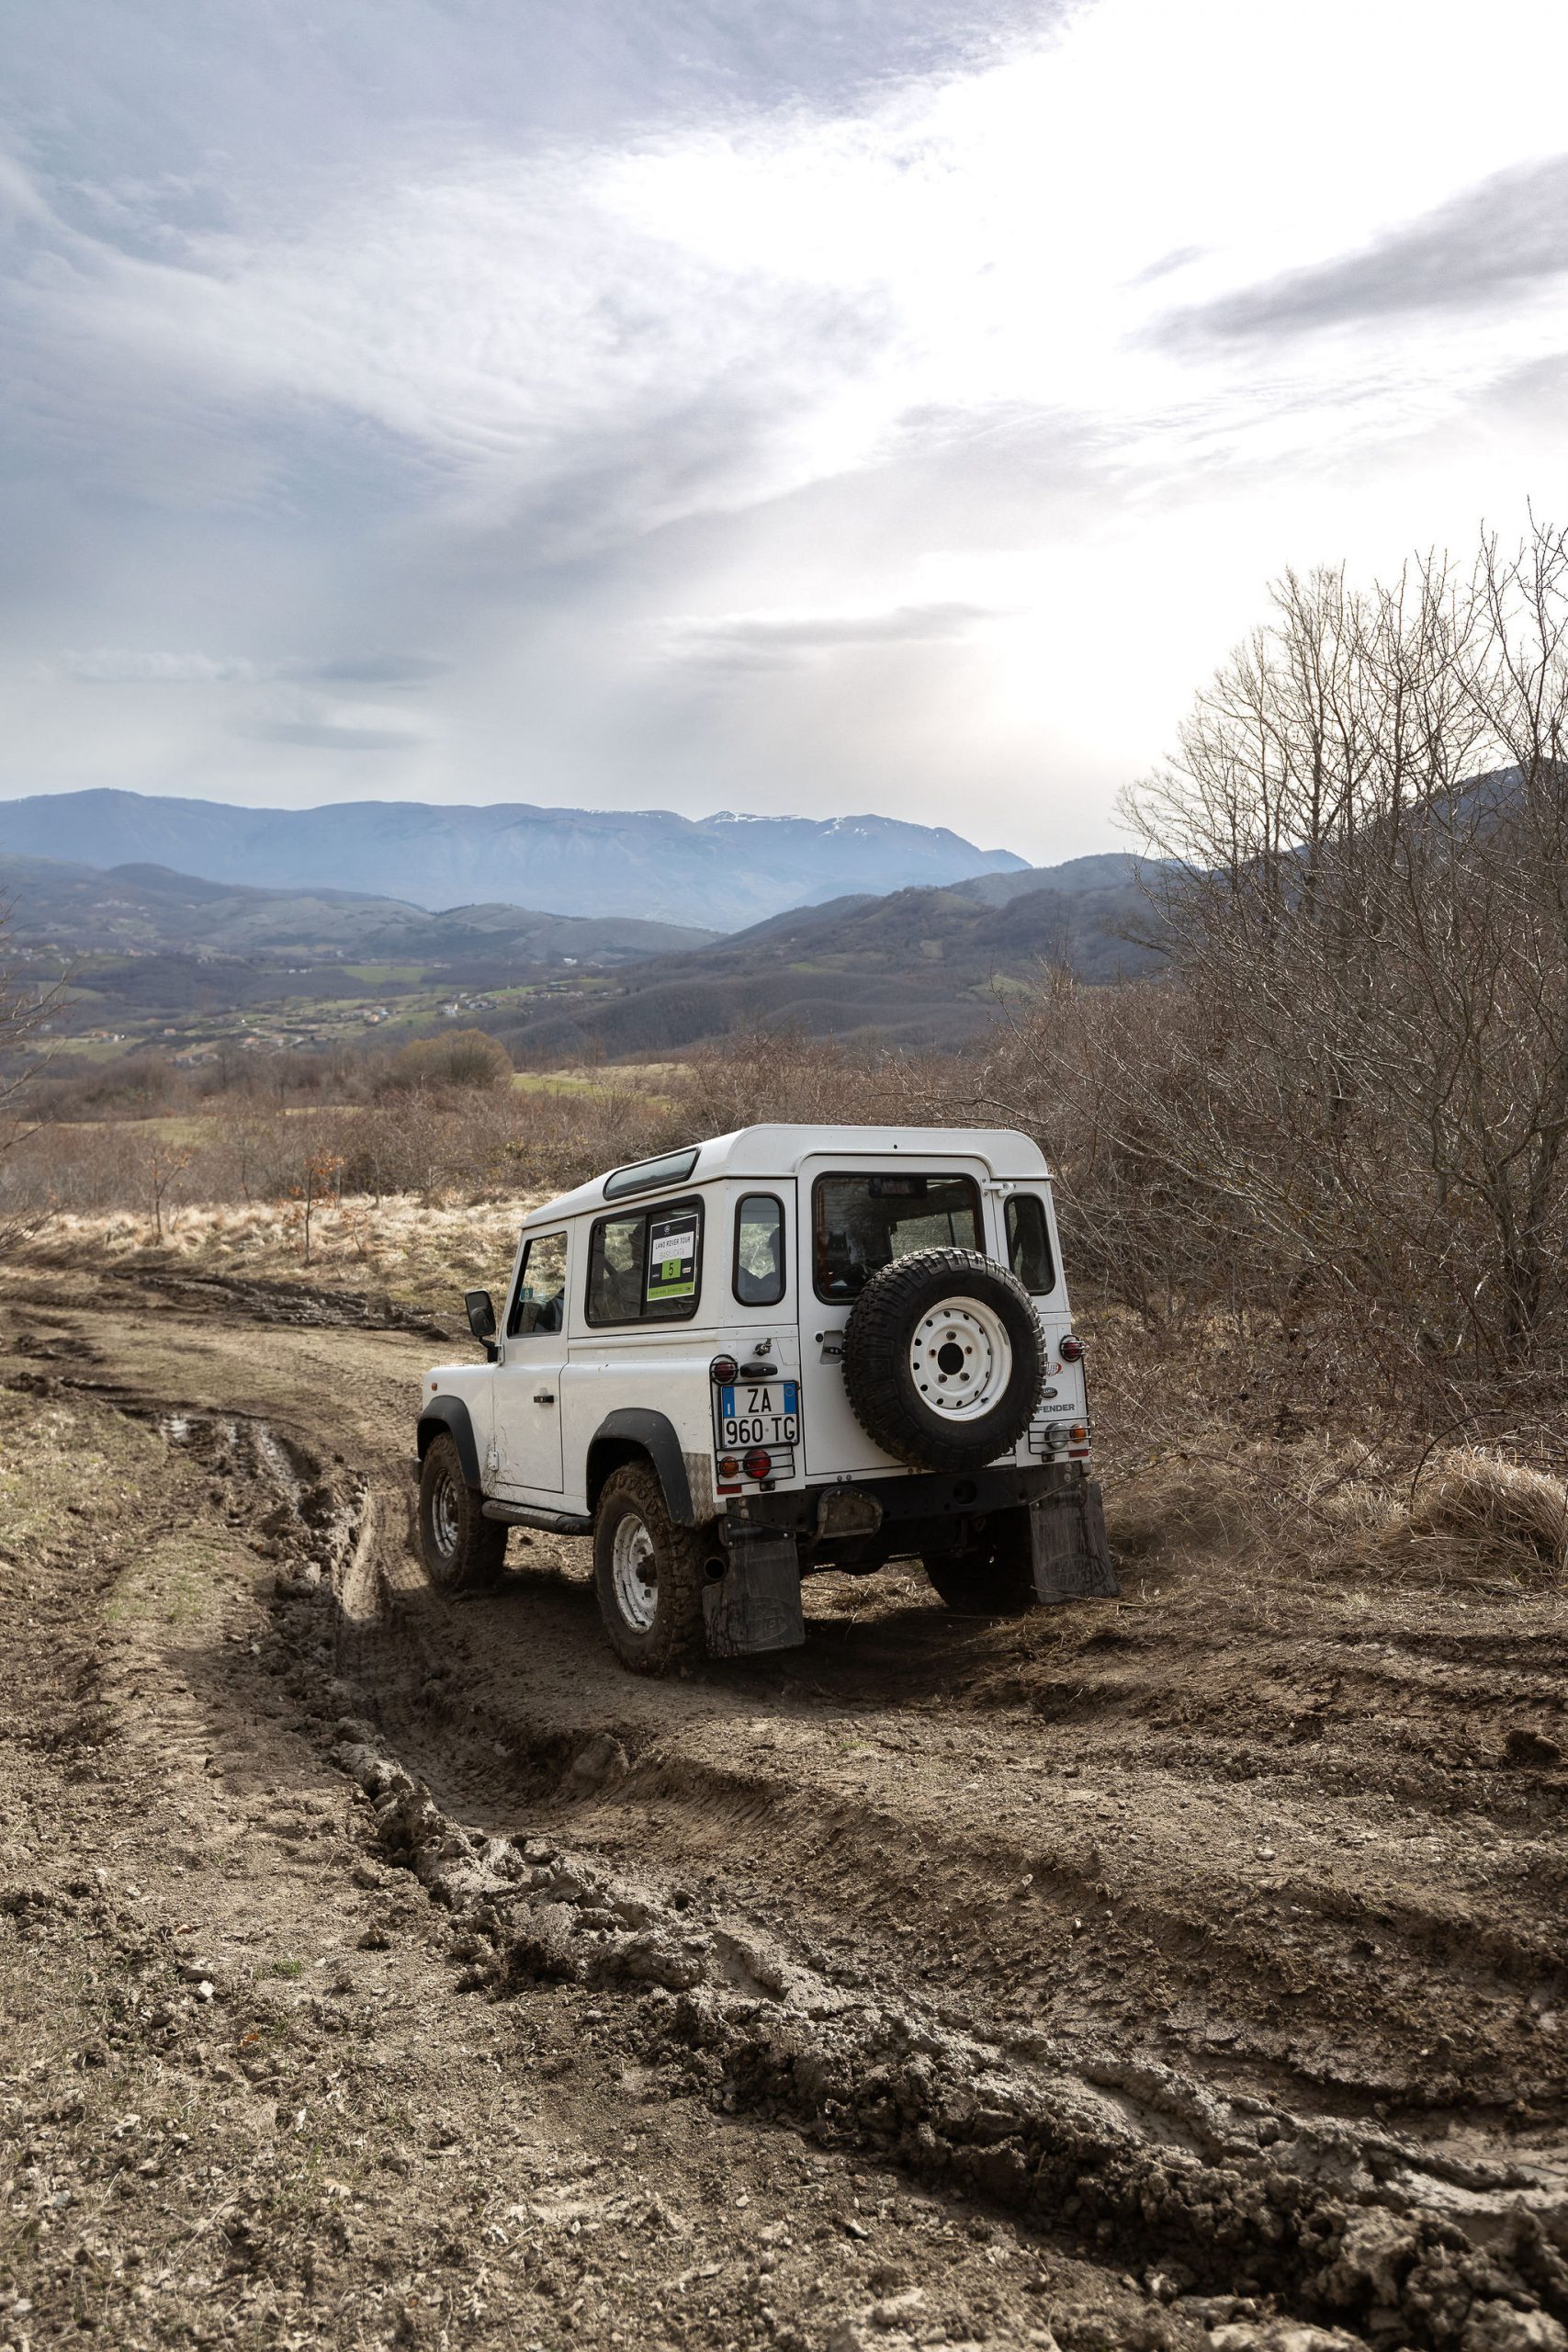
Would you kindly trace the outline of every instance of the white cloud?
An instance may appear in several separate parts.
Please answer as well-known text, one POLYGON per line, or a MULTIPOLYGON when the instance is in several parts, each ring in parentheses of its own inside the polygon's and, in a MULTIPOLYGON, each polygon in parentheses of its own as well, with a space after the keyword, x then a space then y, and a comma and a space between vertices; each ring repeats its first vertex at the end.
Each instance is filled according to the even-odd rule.
POLYGON ((932 644, 961 638, 972 625, 987 617, 987 607, 954 601, 903 605, 879 610, 767 611, 725 614, 671 621, 658 635, 663 646, 671 656, 725 667, 781 666, 821 653, 870 646, 932 644))
POLYGON ((371 684, 385 687, 418 687, 440 673, 446 665, 423 656, 392 652, 345 653, 328 659, 302 656, 264 662, 243 656, 196 651, 100 648, 62 650, 45 671, 92 684, 253 685, 275 680, 309 679, 333 685, 371 684))
MULTIPOLYGON (((425 462, 425 494, 457 501, 467 517, 573 477, 588 507, 604 460, 618 479, 603 526, 619 531, 771 494, 872 460, 911 411, 1026 404, 1091 413, 1145 464, 1258 426, 1291 447, 1408 425, 1425 400, 1461 400, 1499 366, 1458 332, 1400 335, 1408 388, 1383 350, 1263 367, 1181 360, 1145 347, 1143 332, 1170 300, 1149 274, 1184 247, 1184 296, 1207 299, 1329 259, 1450 199, 1463 184, 1562 138, 1550 92, 1568 59, 1568 22, 1501 0, 1479 54, 1457 9, 1415 12, 1325 0, 1304 41, 1297 21, 1224 0, 1174 13, 1156 0, 1106 0, 1052 46, 885 96, 865 114, 823 120, 793 113, 649 136, 623 150, 562 146, 534 157, 473 156, 437 175, 344 189, 311 225, 187 232, 175 260, 150 260, 59 229, 61 269, 30 290, 33 316, 222 412, 367 419, 425 462), (1510 96, 1499 114, 1478 103, 1477 74, 1510 96), (1269 108, 1245 104, 1249 78, 1275 85, 1269 108), (1396 74, 1407 102, 1390 115, 1387 84, 1396 74)), ((1523 306, 1497 332, 1514 360, 1539 356, 1559 323, 1523 306)))
POLYGON ((204 685, 254 683, 266 673, 262 665, 244 657, 215 656, 197 652, 150 651, 102 649, 62 651, 53 666, 59 674, 86 683, 118 684, 141 684, 204 685))

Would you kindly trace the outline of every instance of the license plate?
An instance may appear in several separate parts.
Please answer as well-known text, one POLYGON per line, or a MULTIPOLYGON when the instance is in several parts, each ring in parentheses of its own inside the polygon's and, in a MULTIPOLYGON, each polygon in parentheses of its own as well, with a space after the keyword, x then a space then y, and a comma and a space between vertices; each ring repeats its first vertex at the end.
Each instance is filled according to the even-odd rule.
POLYGON ((794 1446, 798 1441, 798 1389, 795 1381, 784 1381, 761 1385, 740 1384, 721 1386, 717 1392, 719 1445, 726 1451, 758 1445, 768 1447, 794 1446))

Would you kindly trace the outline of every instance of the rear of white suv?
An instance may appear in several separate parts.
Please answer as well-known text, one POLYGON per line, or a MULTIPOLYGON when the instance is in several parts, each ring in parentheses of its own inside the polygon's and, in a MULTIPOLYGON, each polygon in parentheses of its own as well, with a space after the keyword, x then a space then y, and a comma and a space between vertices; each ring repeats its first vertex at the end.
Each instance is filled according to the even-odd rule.
MULTIPOLYGON (((658 1672, 706 1647, 725 1655, 802 1640, 800 1577, 821 1567, 866 1573, 895 1558, 918 1557, 951 1607, 993 1611, 1114 1590, 1089 1455, 1081 1351, 1071 1332, 1045 1165, 1036 1148, 1010 1132, 776 1126, 752 1129, 607 1176, 530 1216, 491 1365, 443 1368, 421 1408, 421 1456, 441 1437, 434 1478, 456 1479, 465 1422, 488 1435, 482 1472, 472 1437, 463 1474, 479 1491, 421 1515, 433 1574, 443 1573, 435 1532, 519 1523, 593 1534, 600 1601, 609 1638, 629 1667, 658 1672), (536 1257, 554 1285, 540 1326, 527 1275, 536 1257)), ((491 1574, 499 1557, 492 1539, 475 1536, 491 1574)), ((486 1295, 475 1333, 495 1328, 486 1295)))

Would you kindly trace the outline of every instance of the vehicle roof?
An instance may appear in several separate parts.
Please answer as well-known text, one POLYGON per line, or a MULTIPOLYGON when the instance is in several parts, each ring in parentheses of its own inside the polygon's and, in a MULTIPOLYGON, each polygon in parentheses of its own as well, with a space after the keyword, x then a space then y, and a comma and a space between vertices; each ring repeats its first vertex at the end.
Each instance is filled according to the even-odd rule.
MULTIPOLYGON (((633 1193, 607 1205, 632 1210, 655 1191, 683 1190, 721 1178, 783 1180, 792 1179, 803 1160, 824 1154, 847 1158, 897 1154, 923 1159, 958 1158, 981 1159, 993 1178, 1020 1181, 1039 1180, 1051 1172, 1039 1146, 1020 1132, 1006 1129, 779 1124, 752 1125, 701 1143, 693 1172, 676 1185, 654 1187, 647 1196, 633 1193)), ((604 1183, 612 1170, 604 1170, 584 1184, 527 1213, 525 1227, 604 1208, 604 1183)))

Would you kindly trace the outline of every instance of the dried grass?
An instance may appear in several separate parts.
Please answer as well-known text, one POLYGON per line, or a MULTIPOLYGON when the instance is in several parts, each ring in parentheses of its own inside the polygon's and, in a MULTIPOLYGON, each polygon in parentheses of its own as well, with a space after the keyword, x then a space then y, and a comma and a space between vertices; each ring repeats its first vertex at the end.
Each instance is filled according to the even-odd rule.
POLYGON ((1405 1513, 1382 1533, 1382 1548, 1395 1558, 1422 1548, 1441 1560, 1451 1573, 1486 1579, 1560 1579, 1568 1562, 1568 1487, 1554 1476, 1477 1448, 1463 1446, 1438 1455, 1405 1513))
POLYGON ((179 1263, 199 1271, 354 1288, 372 1281, 414 1301, 457 1306, 459 1291, 471 1284, 502 1285, 511 1262, 520 1220, 544 1195, 522 1192, 483 1205, 427 1205, 412 1195, 394 1196, 376 1205, 358 1200, 318 1209, 312 1220, 310 1264, 305 1265, 299 1217, 287 1204, 210 1204, 182 1207, 168 1220, 164 1242, 155 1243, 149 1218, 121 1210, 95 1215, 59 1214, 12 1252, 21 1263, 179 1263))

